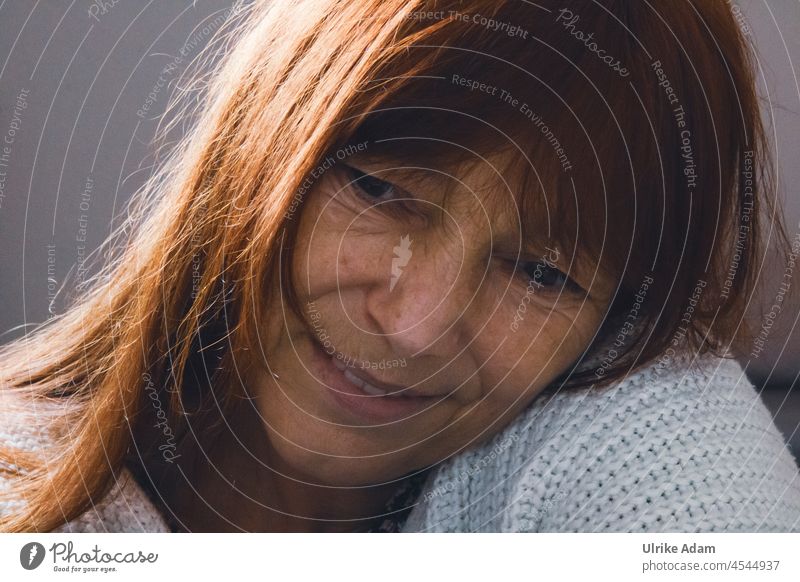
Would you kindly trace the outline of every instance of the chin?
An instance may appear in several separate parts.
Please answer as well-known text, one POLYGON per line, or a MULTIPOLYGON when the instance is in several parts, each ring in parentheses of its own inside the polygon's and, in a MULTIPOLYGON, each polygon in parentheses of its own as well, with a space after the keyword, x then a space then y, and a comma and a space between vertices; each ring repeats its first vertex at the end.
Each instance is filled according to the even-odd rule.
POLYGON ((369 436, 353 437, 345 433, 350 429, 331 430, 330 425, 324 425, 330 428, 316 432, 305 427, 297 429, 293 434, 269 432, 271 448, 280 464, 280 470, 292 478, 314 484, 343 487, 362 486, 387 482, 407 474, 415 468, 414 458, 408 453, 414 449, 398 452, 381 454, 375 452, 375 446, 365 446, 364 439, 369 436))

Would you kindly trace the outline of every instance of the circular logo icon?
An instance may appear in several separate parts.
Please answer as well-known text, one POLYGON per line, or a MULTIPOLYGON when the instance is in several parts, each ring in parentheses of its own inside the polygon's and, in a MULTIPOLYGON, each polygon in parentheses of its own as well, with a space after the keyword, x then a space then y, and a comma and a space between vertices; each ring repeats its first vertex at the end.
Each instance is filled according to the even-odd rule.
POLYGON ((20 552, 20 562, 23 568, 27 570, 32 570, 41 565, 45 557, 45 549, 43 545, 37 542, 30 542, 23 546, 20 552))

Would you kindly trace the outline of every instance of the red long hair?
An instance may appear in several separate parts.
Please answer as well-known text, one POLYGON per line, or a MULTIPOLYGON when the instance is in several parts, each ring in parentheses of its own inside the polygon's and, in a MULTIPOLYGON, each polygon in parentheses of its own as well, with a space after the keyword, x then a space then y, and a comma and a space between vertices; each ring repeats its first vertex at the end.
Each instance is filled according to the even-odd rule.
MULTIPOLYGON (((751 51, 725 0, 676 0, 663 4, 611 0, 570 2, 569 16, 553 1, 304 0, 258 2, 238 12, 209 49, 224 55, 201 79, 208 82, 199 101, 193 93, 174 103, 174 120, 193 119, 193 127, 130 206, 130 218, 107 243, 107 264, 85 285, 68 310, 0 351, 0 416, 6 425, 36 427, 53 438, 46 450, 24 451, 4 444, 1 453, 16 485, 1 496, 26 500, 19 510, 0 517, 1 530, 43 532, 78 515, 106 493, 123 465, 155 463, 146 428, 152 425, 150 397, 161 401, 178 435, 187 422, 201 422, 210 403, 223 409, 242 392, 236 377, 257 339, 256 326, 271 298, 266 291, 278 273, 281 243, 290 250, 302 184, 327 153, 348 143, 369 142, 371 152, 404 163, 458 165, 476 153, 508 151, 514 167, 524 169, 517 185, 525 234, 553 241, 611 273, 620 281, 597 341, 613 332, 646 277, 654 281, 643 307, 644 327, 602 377, 606 383, 662 354, 679 327, 687 302, 701 279, 705 285, 687 332, 697 348, 723 350, 741 337, 744 308, 751 299, 763 250, 762 221, 771 211, 767 154, 755 88, 751 51), (479 81, 496 92, 469 87, 457 79, 479 81), (753 178, 747 183, 743 171, 753 161, 753 178), (688 130, 692 166, 685 155, 688 130)), ((597 382, 594 371, 575 367, 564 380, 571 384, 597 382)))

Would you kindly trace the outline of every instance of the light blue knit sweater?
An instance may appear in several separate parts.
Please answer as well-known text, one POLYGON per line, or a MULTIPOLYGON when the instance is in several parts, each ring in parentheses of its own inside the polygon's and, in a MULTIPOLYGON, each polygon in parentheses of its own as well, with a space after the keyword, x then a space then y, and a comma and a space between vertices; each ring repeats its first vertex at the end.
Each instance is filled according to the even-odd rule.
MULTIPOLYGON (((405 524, 403 531, 602 532, 700 532, 800 531, 800 474, 770 416, 736 360, 706 357, 693 365, 679 361, 671 370, 660 370, 654 365, 641 369, 609 388, 546 392, 510 425, 486 443, 441 463, 428 477, 419 500, 405 524)), ((132 478, 120 481, 100 505, 64 526, 58 531, 169 531, 164 520, 132 478)))

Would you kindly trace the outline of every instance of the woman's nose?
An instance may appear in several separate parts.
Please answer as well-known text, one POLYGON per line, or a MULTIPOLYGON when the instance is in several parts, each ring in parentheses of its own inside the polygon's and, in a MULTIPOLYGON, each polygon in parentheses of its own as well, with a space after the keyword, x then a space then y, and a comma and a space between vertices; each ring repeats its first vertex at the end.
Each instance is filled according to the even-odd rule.
POLYGON ((465 346, 469 316, 474 307, 479 282, 475 281, 462 244, 432 244, 423 238, 415 241, 412 234, 400 237, 393 249, 388 279, 374 284, 367 294, 366 305, 369 316, 377 323, 380 330, 399 357, 411 357, 425 355, 452 356, 465 346))

